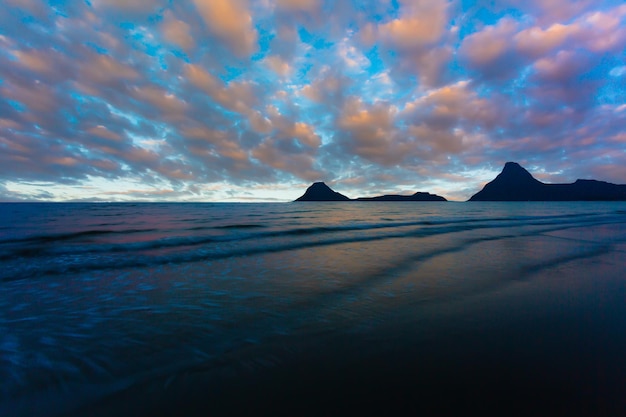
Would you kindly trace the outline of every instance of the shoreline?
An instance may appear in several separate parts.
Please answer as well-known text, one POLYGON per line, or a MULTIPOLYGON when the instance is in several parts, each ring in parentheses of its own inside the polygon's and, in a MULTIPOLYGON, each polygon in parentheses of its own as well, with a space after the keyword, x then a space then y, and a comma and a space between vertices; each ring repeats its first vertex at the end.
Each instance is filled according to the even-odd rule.
POLYGON ((114 395, 100 403, 101 413, 85 408, 66 417, 77 417, 88 411, 103 416, 130 415, 172 416, 181 413, 188 416, 215 415, 365 415, 430 413, 477 412, 513 415, 617 415, 626 409, 626 399, 621 395, 626 389, 626 379, 621 379, 626 363, 621 353, 626 346, 626 336, 620 331, 626 323, 626 283, 623 279, 623 263, 617 256, 623 254, 625 243, 620 243, 619 254, 611 253, 567 261, 532 273, 528 279, 512 282, 507 286, 442 303, 431 303, 392 314, 373 332, 362 334, 309 335, 306 340, 280 340, 234 353, 223 367, 183 371, 175 376, 158 378, 114 395), (599 263, 603 265, 602 282, 593 281, 599 263), (407 336, 407 328, 416 332, 407 336))
MULTIPOLYGON (((623 278, 626 256, 626 224, 613 205, 602 205, 600 210, 576 209, 566 212, 552 203, 529 212, 526 205, 467 215, 461 209, 434 216, 429 209, 410 217, 395 208, 346 210, 326 219, 327 210, 273 210, 278 219, 268 225, 252 219, 263 212, 256 209, 242 212, 252 220, 244 224, 271 227, 274 231, 233 228, 231 218, 201 224, 218 230, 240 249, 241 238, 272 233, 271 244, 280 243, 285 251, 254 251, 245 256, 103 271, 8 282, 0 302, 6 308, 0 322, 14 331, 1 346, 0 358, 16 361, 1 370, 14 382, 4 392, 17 394, 0 401, 0 415, 56 417, 139 415, 353 415, 411 414, 444 411, 463 413, 466 409, 512 415, 511 404, 530 415, 546 402, 553 415, 574 414, 603 415, 600 405, 616 414, 625 407, 616 391, 626 387, 620 377, 626 374, 626 334, 626 284, 623 278), (354 222, 349 230, 335 228, 344 218, 354 222), (325 222, 322 235, 312 217, 325 222)), ((148 242, 160 242, 158 236, 189 234, 186 223, 161 228, 148 242)), ((113 235, 126 244, 125 234, 89 234, 97 248, 113 235)), ((181 210, 193 222, 206 209, 199 207, 195 211, 181 210)), ((136 229, 135 223, 129 220, 119 230, 136 229)), ((177 245, 172 248, 186 254, 190 247, 177 245)), ((163 208, 137 212, 166 213, 163 208)), ((68 234, 83 239, 80 229, 68 234)), ((214 244, 197 246, 204 252, 214 244)))

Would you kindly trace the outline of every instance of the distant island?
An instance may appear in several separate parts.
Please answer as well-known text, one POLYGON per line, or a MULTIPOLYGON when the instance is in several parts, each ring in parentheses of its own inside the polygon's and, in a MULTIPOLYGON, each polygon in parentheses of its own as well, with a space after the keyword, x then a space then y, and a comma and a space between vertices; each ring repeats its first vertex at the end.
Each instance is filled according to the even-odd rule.
MULTIPOLYGON (((619 185, 591 179, 578 179, 575 183, 557 184, 546 184, 536 179, 524 168, 515 162, 506 162, 502 171, 496 178, 484 186, 482 190, 472 196, 468 201, 626 201, 626 185, 619 185)), ((300 202, 313 201, 424 201, 447 201, 444 197, 426 192, 417 192, 412 195, 385 195, 373 197, 360 197, 352 199, 331 189, 323 182, 314 182, 303 195, 294 201, 300 202)))
POLYGON ((305 201, 350 201, 349 198, 333 190, 329 187, 323 182, 315 182, 310 186, 302 196, 295 200, 296 202, 305 201))
POLYGON ((417 192, 412 195, 387 195, 372 197, 360 197, 355 200, 357 201, 447 201, 445 198, 437 195, 426 192, 417 192))
POLYGON ((356 199, 351 199, 344 195, 333 190, 323 182, 315 182, 310 186, 302 196, 295 200, 296 202, 309 201, 448 201, 443 197, 425 192, 417 192, 412 195, 386 195, 374 197, 360 197, 356 199))
POLYGON ((502 171, 496 178, 484 186, 482 190, 471 197, 468 201, 626 201, 626 185, 618 185, 602 181, 578 179, 576 182, 567 184, 549 184, 543 183, 536 179, 525 169, 515 162, 507 162, 502 171))

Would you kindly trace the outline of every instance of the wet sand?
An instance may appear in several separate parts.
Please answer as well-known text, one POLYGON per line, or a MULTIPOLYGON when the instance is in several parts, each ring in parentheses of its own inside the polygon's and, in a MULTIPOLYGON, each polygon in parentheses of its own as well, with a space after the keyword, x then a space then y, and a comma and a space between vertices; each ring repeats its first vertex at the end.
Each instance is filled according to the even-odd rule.
POLYGON ((416 262, 412 269, 398 272, 383 288, 393 293, 394 301, 378 312, 375 321, 353 322, 354 326, 337 331, 277 337, 262 344, 234 351, 212 363, 143 382, 66 416, 218 416, 241 415, 294 416, 467 415, 471 414, 521 416, 614 416, 626 414, 626 279, 626 230, 620 225, 566 229, 528 237, 512 237, 509 242, 485 239, 463 252, 462 258, 454 253, 416 262), (457 285, 443 284, 446 280, 455 280, 457 285), (420 288, 415 287, 418 276, 420 288))

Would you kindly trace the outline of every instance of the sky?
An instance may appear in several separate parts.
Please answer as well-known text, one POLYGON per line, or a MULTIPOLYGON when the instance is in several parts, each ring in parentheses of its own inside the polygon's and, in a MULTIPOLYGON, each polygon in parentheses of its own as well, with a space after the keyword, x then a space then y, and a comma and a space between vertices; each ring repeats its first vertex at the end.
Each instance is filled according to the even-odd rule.
POLYGON ((507 161, 517 161, 543 182, 572 182, 581 177, 626 184, 626 5, 620 0, 505 0, 501 1, 429 0, 69 0, 2 0, 0 19, 0 201, 290 201, 300 196, 313 181, 322 181, 349 197, 427 191, 454 200, 466 200, 497 175, 507 161))

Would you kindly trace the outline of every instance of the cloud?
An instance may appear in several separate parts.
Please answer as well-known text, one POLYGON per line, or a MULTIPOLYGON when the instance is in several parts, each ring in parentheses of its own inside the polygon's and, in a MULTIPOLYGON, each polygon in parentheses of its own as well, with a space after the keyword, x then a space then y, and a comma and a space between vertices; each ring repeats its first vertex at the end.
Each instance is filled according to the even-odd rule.
POLYGON ((93 0, 92 3, 93 7, 97 10, 102 10, 110 12, 122 13, 126 16, 136 17, 143 16, 154 13, 163 8, 167 5, 167 0, 135 0, 131 1, 121 0, 93 0))
POLYGON ((361 36, 368 45, 373 41, 380 44, 384 49, 387 61, 391 64, 395 79, 403 79, 406 74, 417 75, 421 83, 426 87, 438 85, 444 80, 445 71, 443 69, 452 57, 452 50, 450 44, 456 36, 456 30, 451 28, 449 12, 450 4, 447 0, 439 0, 430 2, 402 1, 401 13, 399 17, 377 25, 375 29, 371 26, 366 26, 361 36))
POLYGON ((139 73, 130 66, 118 61, 108 55, 90 53, 87 57, 88 59, 80 65, 78 81, 83 83, 87 86, 94 86, 99 89, 103 86, 113 87, 117 85, 119 81, 125 81, 134 80, 139 77, 139 73))
POLYGON ((535 26, 518 32, 514 37, 514 41, 518 49, 522 52, 532 57, 537 57, 542 56, 562 46, 565 42, 574 37, 580 32, 580 28, 577 24, 567 25, 557 23, 550 26, 545 30, 540 27, 535 26))
POLYGON ((580 40, 585 44, 587 48, 594 52, 611 52, 618 53, 622 51, 626 45, 626 27, 624 27, 624 22, 626 18, 626 6, 622 5, 604 12, 592 12, 582 17, 580 20, 583 27, 583 33, 580 40))
POLYGON ((371 105, 367 104, 356 98, 352 98, 345 103, 337 121, 338 134, 337 143, 341 145, 341 150, 348 155, 356 155, 366 160, 384 165, 392 165, 401 163, 405 157, 406 143, 396 139, 396 133, 394 127, 394 118, 397 111, 390 103, 381 102, 371 105))
POLYGON ((519 70, 518 59, 512 46, 514 36, 519 29, 519 25, 515 20, 508 18, 502 18, 494 25, 488 26, 480 31, 467 36, 463 41, 459 49, 460 57, 467 63, 468 67, 479 72, 484 76, 488 78, 496 78, 507 77, 519 70))
POLYGON ((297 11, 312 12, 319 8, 319 0, 276 0, 276 7, 288 11, 297 11))
POLYGON ((548 81, 560 84, 572 82, 592 65, 585 56, 569 51, 559 51, 555 56, 541 59, 534 63, 534 67, 536 71, 536 78, 542 81, 548 81))
POLYGON ((335 69, 328 67, 323 67, 318 74, 310 84, 304 85, 301 89, 303 96, 317 103, 339 108, 343 103, 347 91, 353 82, 350 79, 335 69))
POLYGON ((49 22, 51 19, 53 14, 51 10, 43 3, 39 1, 35 0, 6 0, 7 6, 12 7, 15 12, 23 17, 31 17, 37 19, 38 21, 49 22))
POLYGON ((307 153, 294 153, 282 150, 282 145, 273 139, 266 139, 259 147, 253 150, 252 154, 258 161, 279 171, 290 173, 303 180, 311 182, 320 180, 322 173, 313 167, 315 160, 313 156, 307 153))
POLYGON ((237 56, 242 57, 248 56, 256 50, 257 46, 258 34, 253 25, 251 13, 248 8, 247 2, 243 0, 192 0, 205 23, 207 30, 215 35, 229 46, 237 56))
POLYGON ((436 43, 446 34, 446 27, 448 23, 448 14, 447 12, 449 5, 448 1, 438 0, 437 1, 417 2, 405 1, 402 16, 382 24, 378 25, 378 36, 379 40, 392 46, 402 51, 410 51, 423 48, 436 43))
POLYGON ((195 42, 191 34, 191 26, 184 21, 176 19, 172 12, 168 11, 165 14, 163 23, 161 25, 161 29, 166 40, 181 47, 183 50, 188 51, 192 50, 195 46, 195 42))
POLYGON ((325 179, 352 196, 371 188, 399 191, 448 189, 455 198, 467 197, 509 159, 546 167, 546 176, 607 176, 600 179, 622 182, 620 166, 625 164, 623 131, 626 127, 626 77, 626 7, 619 1, 508 0, 496 3, 480 1, 465 9, 459 2, 417 0, 345 2, 302 0, 260 1, 226 0, 49 2, 9 0, 0 16, 0 179, 0 198, 78 199, 88 189, 90 199, 231 199, 227 190, 253 190, 251 198, 287 199, 290 185, 325 179))
POLYGON ((254 148, 251 153, 254 158, 263 164, 270 166, 279 171, 291 174, 299 178, 311 181, 319 180, 323 176, 322 172, 315 167, 315 157, 321 144, 321 139, 312 126, 303 122, 295 121, 284 115, 277 108, 269 108, 268 113, 272 128, 260 145, 254 148))
POLYGON ((268 56, 265 60, 269 68, 270 68, 277 74, 284 77, 290 74, 293 69, 290 64, 279 56, 268 56))
POLYGON ((19 50, 14 52, 14 56, 20 64, 28 70, 33 72, 40 73, 45 73, 51 70, 49 57, 47 56, 46 52, 42 51, 34 50, 19 50))
POLYGON ((608 3, 601 0, 597 1, 591 0, 579 0, 575 1, 563 0, 511 0, 513 6, 518 8, 529 16, 533 16, 539 24, 548 26, 558 22, 565 23, 577 16, 583 14, 596 4, 608 3))
POLYGON ((194 86, 199 88, 207 94, 217 103, 229 110, 244 114, 248 113, 251 105, 257 101, 252 84, 247 82, 234 82, 227 86, 219 79, 207 71, 201 66, 193 64, 186 64, 184 67, 184 74, 186 79, 194 86))
POLYGON ((133 96, 142 102, 148 104, 159 111, 162 118, 168 118, 177 117, 183 114, 187 107, 187 103, 166 90, 157 87, 149 86, 143 87, 134 87, 132 91, 133 96))
POLYGON ((494 127, 506 116, 503 112, 505 109, 498 106, 498 102, 494 96, 491 100, 479 96, 468 81, 464 80, 456 83, 432 90, 416 100, 407 104, 403 112, 403 116, 412 123, 423 123, 435 128, 447 129, 456 127, 464 123, 474 127, 494 127))
POLYGON ((121 142, 123 138, 119 134, 111 131, 102 125, 98 125, 93 127, 86 130, 86 133, 95 136, 99 138, 106 139, 115 142, 121 142))
POLYGON ((626 29, 623 24, 626 13, 626 7, 620 6, 604 11, 590 12, 579 16, 566 24, 558 22, 545 27, 534 25, 525 27, 525 23, 505 17, 499 20, 496 24, 487 26, 465 37, 459 49, 460 56, 469 68, 479 73, 482 77, 494 79, 505 79, 517 76, 527 65, 533 65, 535 60, 564 52, 580 54, 581 48, 591 54, 622 51, 626 45, 626 29))
POLYGON ((50 112, 54 111, 57 105, 57 94, 51 87, 40 82, 39 83, 35 82, 34 85, 9 84, 0 88, 0 92, 5 97, 23 105, 30 110, 38 112, 50 112))

